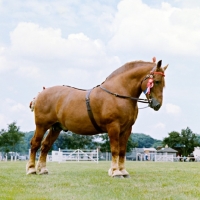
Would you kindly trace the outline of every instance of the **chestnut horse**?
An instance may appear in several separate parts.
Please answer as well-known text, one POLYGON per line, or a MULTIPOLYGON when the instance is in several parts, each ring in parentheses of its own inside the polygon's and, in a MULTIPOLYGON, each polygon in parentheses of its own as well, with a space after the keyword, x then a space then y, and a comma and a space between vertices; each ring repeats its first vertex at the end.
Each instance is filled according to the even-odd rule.
POLYGON ((110 74, 102 84, 93 88, 92 90, 88 91, 66 86, 56 86, 44 89, 31 103, 31 107, 34 111, 36 128, 33 138, 31 140, 31 145, 30 158, 26 166, 26 170, 27 174, 48 174, 48 171, 46 167, 46 160, 47 154, 55 140, 56 140, 61 130, 65 131, 69 130, 77 134, 86 135, 92 135, 101 133, 108 133, 112 155, 111 167, 108 172, 109 176, 114 177, 129 177, 129 173, 125 170, 125 157, 127 142, 131 133, 132 127, 136 120, 138 113, 138 108, 137 101, 148 102, 150 107, 157 111, 162 105, 164 81, 164 72, 168 65, 162 68, 161 65, 163 61, 159 61, 156 65, 154 58, 152 62, 137 61, 127 63, 110 74), (36 153, 41 145, 41 150, 39 159, 35 168, 35 161, 36 153), (140 99, 139 98, 143 90, 144 91, 148 100, 140 99), (49 129, 47 136, 43 139, 44 134, 49 129))

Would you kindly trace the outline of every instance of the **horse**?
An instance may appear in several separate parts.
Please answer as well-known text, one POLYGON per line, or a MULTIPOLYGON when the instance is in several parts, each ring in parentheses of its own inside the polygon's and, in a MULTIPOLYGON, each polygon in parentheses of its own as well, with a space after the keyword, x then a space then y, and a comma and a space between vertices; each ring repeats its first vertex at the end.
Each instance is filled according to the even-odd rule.
POLYGON ((125 178, 131 177, 125 167, 125 157, 127 142, 138 114, 138 102, 147 103, 149 107, 157 111, 160 109, 163 99, 163 89, 165 85, 164 73, 168 65, 162 67, 162 60, 156 62, 154 57, 153 62, 137 61, 128 62, 111 73, 104 82, 89 90, 84 90, 64 85, 56 86, 45 88, 34 98, 29 107, 34 111, 34 115, 36 128, 30 143, 31 145, 30 157, 26 167, 26 174, 48 174, 48 170, 46 166, 46 158, 48 152, 61 131, 66 131, 70 130, 74 133, 84 135, 93 135, 101 133, 107 133, 109 137, 112 156, 111 166, 107 174, 112 177, 125 178), (36 151, 40 148, 40 156, 35 167, 36 151), (146 95, 146 99, 139 98, 143 91, 146 95), (42 138, 48 129, 48 133, 44 139, 42 138))

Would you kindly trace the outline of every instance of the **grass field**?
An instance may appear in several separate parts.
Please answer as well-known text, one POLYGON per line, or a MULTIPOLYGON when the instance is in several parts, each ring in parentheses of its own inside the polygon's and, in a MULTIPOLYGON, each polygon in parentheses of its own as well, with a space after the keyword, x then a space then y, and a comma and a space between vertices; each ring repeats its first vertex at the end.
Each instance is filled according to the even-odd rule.
POLYGON ((127 169, 131 175, 131 179, 124 179, 110 178, 107 174, 108 169, 110 166, 110 162, 99 162, 99 164, 91 162, 68 162, 59 164, 48 162, 49 175, 25 175, 25 168, 26 162, 16 162, 0 162, 0 200, 81 200, 141 200, 152 200, 160 199, 158 200, 177 200, 188 199, 186 200, 200 199, 200 163, 195 162, 193 163, 173 162, 175 163, 168 162, 164 163, 154 162, 136 162, 130 161, 126 163, 127 169))

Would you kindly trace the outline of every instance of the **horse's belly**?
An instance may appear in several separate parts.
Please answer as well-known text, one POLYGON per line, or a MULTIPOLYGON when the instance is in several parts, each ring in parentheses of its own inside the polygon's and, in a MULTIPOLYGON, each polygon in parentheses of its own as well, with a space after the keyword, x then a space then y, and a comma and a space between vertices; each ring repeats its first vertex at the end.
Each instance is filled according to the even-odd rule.
POLYGON ((91 122, 87 112, 87 107, 86 109, 85 101, 75 101, 71 104, 70 102, 62 111, 62 114, 58 115, 60 116, 58 117, 60 122, 66 129, 78 134, 89 135, 96 134, 98 133, 91 122))
POLYGON ((91 135, 98 134, 98 133, 93 126, 90 121, 88 123, 88 120, 83 121, 81 120, 79 121, 77 117, 77 121, 75 120, 76 121, 71 120, 67 120, 65 124, 64 125, 67 129, 68 130, 69 130, 75 133, 85 135, 91 135))

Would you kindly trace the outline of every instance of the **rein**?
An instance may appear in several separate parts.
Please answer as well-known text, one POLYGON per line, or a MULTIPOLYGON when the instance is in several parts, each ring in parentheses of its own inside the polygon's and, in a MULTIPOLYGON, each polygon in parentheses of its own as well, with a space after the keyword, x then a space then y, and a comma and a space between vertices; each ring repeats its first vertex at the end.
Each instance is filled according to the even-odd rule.
POLYGON ((141 103, 148 103, 150 102, 146 99, 137 98, 130 96, 121 95, 116 93, 114 93, 106 89, 100 85, 100 88, 110 94, 120 98, 128 98, 132 100, 135 100, 141 103))

